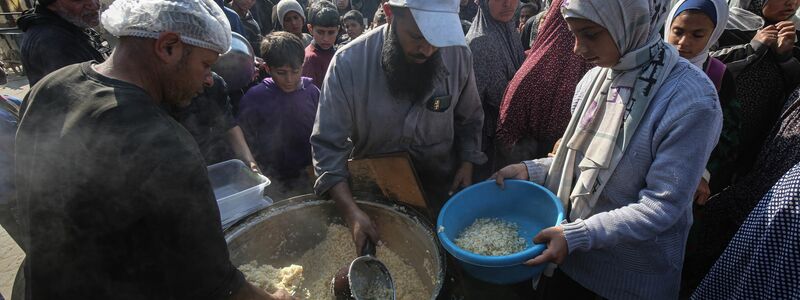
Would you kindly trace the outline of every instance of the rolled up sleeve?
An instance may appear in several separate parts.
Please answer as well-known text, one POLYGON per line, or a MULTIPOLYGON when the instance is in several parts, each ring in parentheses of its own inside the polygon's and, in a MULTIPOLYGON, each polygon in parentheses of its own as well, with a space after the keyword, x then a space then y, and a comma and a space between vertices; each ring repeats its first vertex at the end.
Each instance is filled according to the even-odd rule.
POLYGON ((350 139, 353 128, 353 122, 350 97, 343 88, 352 85, 353 81, 351 73, 345 64, 337 64, 338 55, 331 61, 328 72, 323 84, 324 88, 320 98, 315 122, 310 140, 312 148, 312 154, 314 170, 318 178, 314 185, 315 194, 320 195, 325 193, 336 184, 349 179, 349 173, 346 164, 354 145, 350 139))
POLYGON ((483 111, 475 80, 475 76, 472 65, 471 55, 466 55, 463 63, 468 66, 469 73, 467 81, 461 91, 459 100, 455 110, 455 130, 456 146, 461 160, 477 164, 482 164, 487 161, 487 157, 481 150, 481 141, 483 122, 483 111))
POLYGON ((525 161, 521 162, 526 166, 528 173, 529 181, 542 185, 546 184, 545 183, 546 177, 551 165, 553 164, 554 158, 550 157, 538 159, 525 161))

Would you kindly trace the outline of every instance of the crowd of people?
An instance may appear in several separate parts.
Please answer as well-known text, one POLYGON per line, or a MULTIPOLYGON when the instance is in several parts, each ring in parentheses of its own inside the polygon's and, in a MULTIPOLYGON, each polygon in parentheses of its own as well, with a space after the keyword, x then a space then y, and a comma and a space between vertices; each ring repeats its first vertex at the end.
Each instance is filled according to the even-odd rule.
MULTIPOLYGON (((380 240, 381 232, 354 200, 347 160, 397 153, 407 154, 419 178, 429 214, 433 217, 453 193, 482 180, 524 179, 545 186, 560 198, 568 217, 562 224, 542 230, 533 241, 547 244, 547 250, 525 264, 554 266, 517 295, 537 299, 669 299, 800 298, 800 150, 800 83, 799 0, 116 0, 102 13, 98 0, 40 0, 16 22, 24 33, 21 46, 22 62, 32 90, 22 100, 4 96, 0 103, 0 223, 27 254, 13 295, 19 299, 82 298, 130 298, 293 299, 283 290, 270 295, 247 282, 230 260, 206 166, 236 158, 273 180, 266 194, 278 200, 309 193, 332 199, 353 236, 354 250, 380 240), (226 79, 210 71, 219 57, 229 49, 235 33, 246 39, 253 52, 254 80, 244 88, 228 88, 226 79), (95 29, 114 36, 111 43, 95 29)), ((462 287, 463 297, 470 298, 470 287, 462 287)))

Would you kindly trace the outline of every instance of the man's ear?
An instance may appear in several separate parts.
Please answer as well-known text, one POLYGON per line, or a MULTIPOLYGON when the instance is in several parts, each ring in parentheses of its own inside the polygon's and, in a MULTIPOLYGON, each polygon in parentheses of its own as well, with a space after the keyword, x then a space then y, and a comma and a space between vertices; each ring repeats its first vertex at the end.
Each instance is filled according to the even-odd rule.
POLYGON ((313 26, 310 24, 306 24, 307 27, 310 34, 313 34, 313 26))
POLYGON ((154 50, 158 59, 167 64, 177 63, 182 57, 186 45, 181 41, 178 33, 172 32, 162 32, 156 40, 154 44, 154 50))

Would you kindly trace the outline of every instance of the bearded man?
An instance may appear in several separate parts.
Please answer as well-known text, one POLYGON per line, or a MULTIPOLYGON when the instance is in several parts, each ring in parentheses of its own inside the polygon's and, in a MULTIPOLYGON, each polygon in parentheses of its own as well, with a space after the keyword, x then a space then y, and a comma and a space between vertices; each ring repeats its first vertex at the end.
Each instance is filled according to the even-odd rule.
POLYGON ((21 46, 22 64, 31 87, 49 73, 68 65, 93 60, 100 62, 104 61, 108 54, 109 50, 98 33, 90 28, 99 25, 99 12, 100 6, 98 0, 39 0, 34 9, 25 12, 18 21, 18 27, 24 32, 21 46))
POLYGON ((410 155, 433 213, 447 200, 448 193, 471 184, 472 165, 485 163, 486 157, 480 150, 483 113, 474 78, 471 54, 466 46, 458 15, 459 0, 390 0, 383 7, 391 22, 367 33, 362 37, 337 51, 328 69, 311 138, 314 168, 319 177, 314 186, 316 194, 330 194, 352 231, 357 249, 362 249, 366 238, 375 242, 379 240, 378 232, 369 218, 354 202, 348 182, 349 174, 345 164, 349 157, 358 158, 387 153, 406 152, 410 155))

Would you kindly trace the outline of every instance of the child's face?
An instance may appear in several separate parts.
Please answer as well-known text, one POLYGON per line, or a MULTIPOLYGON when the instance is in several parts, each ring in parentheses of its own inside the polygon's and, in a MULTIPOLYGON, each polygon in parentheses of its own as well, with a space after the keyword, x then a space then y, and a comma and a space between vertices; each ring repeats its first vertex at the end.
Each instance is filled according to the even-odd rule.
POLYGON ((601 67, 605 67, 609 68, 615 66, 620 60, 621 54, 613 38, 607 29, 598 24, 586 19, 576 18, 567 18, 566 21, 570 30, 575 37, 574 52, 588 62, 601 67))
POLYGON ((800 0, 772 0, 767 2, 762 9, 762 13, 765 19, 775 23, 787 20, 797 11, 800 0))
POLYGON ((523 24, 527 22, 528 19, 534 16, 533 9, 533 8, 527 6, 521 10, 520 13, 519 23, 523 24))
POLYGON ((285 66, 277 67, 270 67, 270 73, 274 81, 282 91, 286 93, 290 93, 295 91, 299 88, 301 77, 301 68, 294 68, 288 65, 285 66))
POLYGON ((349 0, 336 0, 336 5, 339 10, 343 10, 347 9, 350 3, 349 4, 349 0))
POLYGON ((316 44, 320 46, 321 48, 326 50, 331 48, 334 46, 339 29, 338 27, 329 27, 315 26, 309 25, 309 29, 316 44))
POLYGON ((344 20, 344 25, 346 32, 351 39, 353 39, 359 36, 363 33, 364 28, 357 22, 353 20, 344 20))
POLYGON ((302 30, 304 23, 304 19, 296 12, 292 11, 285 14, 283 22, 284 30, 288 32, 297 35, 302 35, 302 30))
POLYGON ((668 42, 676 47, 681 57, 688 59, 694 58, 704 50, 713 32, 715 27, 711 19, 705 13, 685 11, 676 17, 672 23, 668 35, 668 42))

